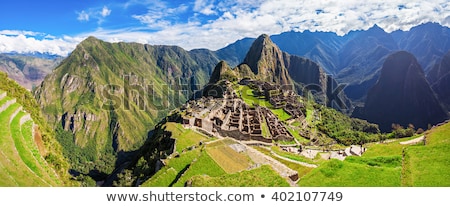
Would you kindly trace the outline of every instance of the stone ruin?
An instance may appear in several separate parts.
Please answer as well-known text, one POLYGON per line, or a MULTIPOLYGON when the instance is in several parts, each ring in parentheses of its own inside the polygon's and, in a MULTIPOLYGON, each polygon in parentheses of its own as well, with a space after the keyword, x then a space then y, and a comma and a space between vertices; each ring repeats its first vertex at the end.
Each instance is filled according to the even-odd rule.
POLYGON ((258 94, 263 94, 266 100, 270 102, 275 109, 283 108, 293 119, 298 119, 302 120, 306 117, 300 109, 305 107, 303 103, 299 102, 298 97, 299 97, 292 89, 288 88, 284 88, 278 85, 271 84, 267 82, 260 81, 256 80, 244 79, 239 82, 239 84, 244 85, 251 85, 258 94))
POLYGON ((271 111, 263 107, 250 107, 240 99, 236 97, 236 94, 231 90, 226 90, 223 98, 216 98, 206 97, 193 101, 192 100, 185 104, 182 108, 185 112, 182 116, 182 124, 186 127, 197 127, 211 133, 217 133, 222 136, 226 136, 234 138, 238 140, 248 141, 253 140, 268 143, 272 143, 272 140, 278 141, 276 140, 290 141, 294 140, 293 136, 289 133, 285 127, 271 111), (270 135, 264 137, 262 130, 262 124, 264 121, 267 125, 270 135))

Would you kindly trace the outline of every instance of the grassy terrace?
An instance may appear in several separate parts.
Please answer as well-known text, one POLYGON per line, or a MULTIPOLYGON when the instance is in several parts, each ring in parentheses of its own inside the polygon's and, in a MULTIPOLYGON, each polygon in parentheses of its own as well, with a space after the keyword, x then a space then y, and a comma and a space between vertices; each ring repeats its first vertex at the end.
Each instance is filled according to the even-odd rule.
POLYGON ((352 162, 347 160, 343 162, 335 159, 332 159, 314 170, 309 174, 303 177, 298 184, 301 186, 325 186, 329 187, 338 186, 369 186, 373 187, 380 186, 386 187, 393 186, 400 186, 401 182, 400 176, 401 174, 401 167, 380 167, 352 162))
POLYGON ((267 125, 267 123, 264 117, 263 118, 261 124, 262 136, 266 137, 270 137, 271 136, 270 131, 267 125))
POLYGON ((389 143, 371 143, 367 145, 368 150, 360 157, 353 156, 345 158, 345 161, 334 160, 326 161, 303 178, 299 183, 300 186, 368 186, 372 187, 379 186, 450 186, 450 157, 446 156, 450 153, 450 123, 440 127, 434 128, 427 135, 427 145, 420 143, 416 145, 401 145, 400 142, 417 138, 417 135, 412 137, 400 139, 389 143))
POLYGON ((258 105, 261 106, 269 108, 273 108, 272 104, 266 100, 265 100, 263 96, 259 97, 256 97, 254 94, 252 89, 248 86, 243 86, 239 85, 237 88, 237 92, 247 105, 252 106, 258 105))
POLYGON ((450 123, 433 129, 426 135, 427 139, 427 144, 424 146, 412 146, 405 149, 405 160, 402 173, 403 177, 402 184, 405 186, 443 186, 450 187, 450 157, 448 156, 450 152, 450 123))
POLYGON ((210 139, 206 136, 195 131, 191 129, 184 129, 182 125, 178 123, 169 122, 167 123, 166 124, 166 130, 172 132, 172 137, 177 139, 176 140, 176 150, 179 154, 183 150, 189 147, 197 145, 202 141, 204 141, 210 139))
MULTIPOLYGON (((288 167, 298 172, 299 177, 301 178, 307 174, 310 173, 313 168, 311 168, 301 165, 282 159, 273 155, 269 149, 262 147, 253 147, 257 150, 265 154, 282 163, 288 167)), ((301 157, 299 155, 299 159, 301 159, 296 161, 299 161, 307 158, 301 157)), ((286 157, 282 155, 279 156, 281 156, 290 159, 289 157, 286 157)), ((309 159, 308 163, 312 162, 309 159)), ((295 160, 297 159, 292 159, 295 160)))
POLYGON ((280 120, 281 121, 285 121, 293 117, 287 113, 284 109, 280 108, 281 109, 271 109, 271 110, 280 120))
POLYGON ((265 107, 271 110, 281 121, 285 121, 291 118, 293 116, 291 116, 283 109, 275 109, 271 103, 269 101, 265 100, 264 96, 256 97, 254 94, 252 89, 248 86, 242 86, 240 85, 235 87, 236 91, 237 89, 237 94, 240 94, 240 96, 246 104, 252 107, 257 105, 265 107))
POLYGON ((189 169, 185 172, 181 178, 176 182, 174 186, 176 186, 183 187, 186 182, 186 181, 195 176, 206 175, 210 177, 217 177, 226 174, 224 170, 205 152, 207 151, 202 151, 200 155, 197 159, 197 161, 193 162, 189 169))
POLYGON ((286 126, 286 128, 297 141, 303 144, 305 144, 309 142, 311 141, 301 136, 298 132, 299 131, 294 130, 292 127, 288 126, 286 126))
MULTIPOLYGON (((34 141, 32 131, 33 121, 28 121, 21 125, 20 124, 20 119, 27 114, 21 111, 14 116, 15 111, 19 109, 20 105, 16 103, 10 106, 4 111, 0 113, 0 180, 0 186, 58 186, 61 184, 56 174, 55 173, 40 154, 34 141)), ((8 96, 1 101, 9 100, 8 96)))
POLYGON ((147 187, 166 187, 174 185, 178 180, 177 176, 181 176, 183 172, 187 170, 190 166, 193 161, 200 156, 200 150, 198 147, 197 149, 183 153, 178 157, 166 160, 166 165, 153 176, 148 180, 140 186, 147 187))
POLYGON ((239 172, 234 174, 228 174, 216 177, 211 177, 206 175, 202 175, 196 176, 192 178, 192 182, 193 186, 203 186, 207 187, 220 186, 227 187, 227 186, 250 187, 266 187, 275 186, 288 187, 289 185, 286 180, 278 175, 269 165, 264 165, 260 167, 252 170, 239 172))
POLYGON ((234 173, 245 170, 251 165, 251 161, 248 156, 237 152, 230 147, 227 143, 221 140, 209 145, 207 145, 206 150, 209 155, 225 172, 230 173, 234 173))

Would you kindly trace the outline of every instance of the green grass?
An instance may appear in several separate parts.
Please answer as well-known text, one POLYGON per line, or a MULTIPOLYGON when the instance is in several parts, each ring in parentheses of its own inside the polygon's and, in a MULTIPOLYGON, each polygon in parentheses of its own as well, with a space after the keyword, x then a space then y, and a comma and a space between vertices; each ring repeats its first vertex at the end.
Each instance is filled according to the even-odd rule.
POLYGON ((271 148, 273 152, 283 157, 293 160, 307 163, 312 164, 318 164, 312 160, 301 155, 298 155, 284 151, 278 147, 276 146, 274 146, 271 148))
POLYGON ((298 127, 302 124, 301 123, 300 121, 295 121, 293 122, 292 122, 291 126, 298 127))
POLYGON ((181 124, 177 123, 169 122, 167 123, 166 124, 166 130, 171 131, 172 133, 172 137, 177 139, 176 140, 176 151, 180 153, 185 149, 189 147, 197 145, 202 141, 204 141, 208 139, 209 138, 204 135, 198 133, 191 129, 184 129, 181 124))
POLYGON ((401 145, 397 142, 394 142, 390 143, 377 143, 369 144, 365 147, 367 147, 367 151, 361 156, 365 157, 386 156, 390 156, 401 155, 404 147, 406 147, 405 145, 401 145))
POLYGON ((405 160, 402 173, 403 177, 403 186, 423 186, 427 187, 442 186, 450 187, 450 157, 448 156, 450 153, 450 123, 433 129, 426 135, 427 139, 427 144, 424 146, 411 146, 405 149, 405 160))
MULTIPOLYGON (((207 145, 206 150, 209 155, 225 172, 229 173, 233 173, 245 170, 251 165, 251 161, 249 157, 245 154, 239 153, 234 150, 226 144, 224 143, 220 145, 215 144, 217 145, 211 146, 207 145)), ((221 142, 223 141, 218 141, 221 142)))
POLYGON ((310 125, 312 124, 314 116, 313 117, 314 112, 314 108, 310 107, 306 107, 306 118, 305 118, 307 123, 310 125))
POLYGON ((15 147, 21 159, 34 173, 40 177, 44 176, 43 175, 36 165, 36 160, 35 160, 33 155, 23 141, 24 139, 22 136, 20 123, 19 122, 21 117, 25 115, 25 113, 23 112, 19 112, 14 118, 11 122, 10 127, 12 137, 14 142, 14 146, 11 147, 15 147))
POLYGON ((311 141, 301 136, 297 131, 292 128, 288 126, 286 126, 286 128, 297 141, 303 144, 309 143, 311 141))
POLYGON ((272 112, 277 116, 280 121, 285 121, 293 117, 287 113, 284 109, 280 108, 281 109, 271 109, 272 112))
POLYGON ((33 134, 32 133, 32 129, 34 124, 33 121, 28 121, 23 124, 21 129, 22 135, 24 139, 24 144, 29 147, 28 148, 34 158, 38 163, 38 164, 49 178, 50 183, 52 181, 56 183, 56 187, 61 185, 61 183, 57 175, 56 175, 54 170, 52 169, 41 155, 34 140, 33 134))
POLYGON ((198 147, 197 149, 183 153, 177 158, 173 158, 166 160, 168 163, 154 175, 148 180, 140 186, 147 187, 167 187, 171 184, 177 181, 176 179, 177 175, 190 165, 192 162, 200 156, 200 150, 198 147))
POLYGON ((261 124, 262 136, 265 137, 271 137, 270 131, 267 125, 267 123, 264 117, 263 116, 261 124))
POLYGON ((324 163, 307 175, 302 178, 299 183, 299 186, 310 186, 343 187, 386 187, 401 186, 401 168, 382 167, 368 166, 370 165, 344 161, 340 161, 332 158, 330 161, 324 163))
POLYGON ((247 105, 252 106, 258 105, 261 106, 271 108, 273 108, 272 104, 266 100, 265 101, 264 97, 255 97, 253 93, 253 90, 247 86, 239 86, 238 89, 237 94, 241 94, 241 97, 247 105))
POLYGON ((40 169, 33 157, 32 153, 28 150, 28 146, 24 144, 19 121, 24 114, 23 112, 19 113, 12 119, 10 124, 10 119, 14 112, 20 107, 18 103, 13 104, 0 114, 0 144, 1 158, 0 164, 5 173, 0 175, 0 179, 4 180, 5 185, 14 183, 14 186, 49 186, 50 184, 56 184, 49 179, 43 180, 46 176, 40 169))
MULTIPOLYGON (((4 97, 4 98, 0 100, 0 106, 1 106, 7 102, 8 101, 12 99, 7 96, 4 97)), ((0 93, 1 95, 1 91, 0 93)))
MULTIPOLYGON (((266 155, 267 155, 280 162, 293 170, 297 171, 298 174, 300 178, 311 172, 313 168, 308 167, 282 159, 273 155, 270 151, 269 149, 261 147, 254 147, 254 148, 263 153, 266 155)), ((299 156, 297 160, 297 158, 293 158, 292 160, 305 162, 307 163, 311 163, 311 160, 305 160, 308 158, 301 157, 299 156)), ((277 153, 279 155, 286 158, 291 159, 292 157, 282 155, 277 153)))
POLYGON ((398 139, 392 142, 378 143, 372 143, 366 144, 367 151, 363 154, 363 157, 367 157, 386 156, 394 156, 398 155, 401 156, 402 154, 403 149, 409 145, 404 145, 398 144, 401 142, 410 140, 418 137, 418 135, 415 135, 415 136, 398 139))
POLYGON ((210 177, 215 177, 220 176, 226 174, 226 172, 205 152, 207 151, 202 151, 201 155, 200 156, 197 161, 193 162, 191 166, 190 167, 180 179, 176 182, 174 186, 177 187, 177 186, 182 187, 186 182, 188 180, 194 176, 202 175, 206 175, 210 177))
POLYGON ((194 176, 192 179, 192 186, 213 187, 219 186, 228 187, 268 187, 275 186, 288 187, 289 185, 286 180, 278 175, 269 165, 264 165, 260 167, 249 171, 243 171, 238 173, 232 174, 228 174, 221 176, 215 177, 211 177, 206 175, 200 176, 194 176))

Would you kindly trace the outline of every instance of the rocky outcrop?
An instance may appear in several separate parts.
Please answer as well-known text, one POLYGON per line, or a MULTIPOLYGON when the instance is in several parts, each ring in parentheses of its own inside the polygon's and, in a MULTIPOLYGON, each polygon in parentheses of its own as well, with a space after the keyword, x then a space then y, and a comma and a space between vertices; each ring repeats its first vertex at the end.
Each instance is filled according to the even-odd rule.
POLYGON ((282 85, 287 85, 292 84, 287 71, 287 68, 284 63, 283 53, 270 39, 268 35, 263 34, 254 41, 247 54, 243 62, 245 64, 249 66, 258 79, 269 82, 271 82, 282 85))
POLYGON ((216 66, 213 71, 210 77, 209 83, 212 84, 216 83, 217 82, 222 79, 226 72, 231 72, 231 69, 225 61, 220 61, 216 66))
POLYGON ((339 88, 337 83, 334 78, 326 74, 324 70, 316 63, 308 59, 283 52, 275 45, 267 35, 262 35, 255 40, 242 64, 239 68, 248 66, 255 75, 256 79, 281 85, 285 88, 295 89, 300 94, 310 90, 315 96, 317 101, 323 104, 337 109, 343 111, 351 110, 351 104, 349 100, 339 88))
POLYGON ((413 55, 404 51, 400 51, 389 56, 382 67, 380 77, 375 86, 370 89, 364 107, 354 111, 353 116, 367 120, 371 122, 379 124, 381 131, 390 131, 392 123, 397 123, 406 126, 411 123, 417 128, 427 128, 428 124, 435 124, 444 120, 448 117, 447 113, 442 108, 425 78, 423 70, 413 55))

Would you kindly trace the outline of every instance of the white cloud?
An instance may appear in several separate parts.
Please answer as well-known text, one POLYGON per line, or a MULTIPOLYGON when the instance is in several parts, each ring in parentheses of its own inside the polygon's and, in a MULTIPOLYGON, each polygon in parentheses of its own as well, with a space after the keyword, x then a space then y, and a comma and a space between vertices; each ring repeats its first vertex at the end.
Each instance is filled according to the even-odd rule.
POLYGON ((182 4, 177 7, 172 8, 167 6, 165 3, 156 1, 146 6, 148 7, 147 13, 138 15, 132 15, 132 17, 138 20, 143 24, 147 25, 148 29, 158 30, 168 28, 177 22, 179 17, 178 16, 179 14, 187 11, 189 7, 186 5, 182 4))
POLYGON ((68 55, 76 46, 82 39, 80 38, 67 37, 67 36, 60 38, 50 38, 51 36, 42 33, 38 33, 41 38, 34 36, 29 36, 35 32, 21 31, 7 31, 3 30, 5 31, 0 31, 0 53, 16 52, 21 53, 30 53, 37 52, 54 54, 62 56, 68 55))
POLYGON ((352 30, 365 30, 376 24, 389 32, 400 29, 407 30, 414 26, 427 22, 437 22, 449 27, 450 2, 446 0, 423 1, 413 2, 409 0, 394 0, 387 2, 372 0, 363 1, 357 0, 318 0, 314 1, 306 0, 234 0, 216 1, 215 6, 209 6, 215 1, 205 0, 197 0, 190 7, 194 13, 192 18, 186 23, 177 22, 177 16, 189 9, 185 4, 172 8, 162 1, 144 4, 149 8, 146 14, 132 16, 145 25, 145 28, 136 28, 111 31, 105 30, 99 30, 89 34, 108 41, 118 40, 154 44, 177 45, 186 49, 205 48, 215 50, 244 37, 256 37, 263 33, 270 34, 276 34, 287 31, 332 31, 342 36, 352 30), (211 18, 202 25, 195 12, 202 13, 206 7, 217 13, 218 17, 211 18))
MULTIPOLYGON (((415 1, 407 0, 393 0, 389 1, 369 0, 364 1, 356 0, 228 0, 221 1, 205 0, 197 0, 193 2, 170 7, 169 3, 159 0, 131 0, 120 9, 126 9, 133 5, 145 6, 148 10, 142 14, 136 14, 131 16, 143 24, 139 27, 124 28, 117 30, 98 29, 97 31, 81 34, 71 39, 67 37, 57 39, 53 37, 43 38, 34 38, 29 36, 38 35, 28 31, 6 31, 0 32, 0 52, 9 51, 24 51, 28 52, 33 50, 58 54, 66 54, 72 50, 78 42, 91 35, 107 41, 116 42, 120 41, 170 45, 177 45, 186 49, 205 48, 215 50, 244 37, 256 37, 263 33, 270 34, 277 34, 287 31, 302 31, 306 30, 315 31, 330 31, 343 35, 352 30, 358 30, 367 29, 376 24, 389 32, 397 30, 408 30, 412 27, 427 22, 435 22, 450 27, 450 2, 446 0, 415 1), (187 21, 183 18, 188 14, 192 15, 187 21), (199 14, 205 14, 207 19, 203 19, 199 14)), ((100 24, 103 19, 112 13, 107 6, 93 9, 84 10, 78 14, 80 20, 98 20, 100 24)))
POLYGON ((90 16, 87 12, 83 10, 84 11, 78 12, 78 15, 77 20, 82 21, 89 21, 89 16, 90 16))
POLYGON ((77 20, 83 22, 87 22, 91 20, 91 19, 95 19, 99 25, 103 23, 105 20, 105 18, 111 14, 112 10, 110 9, 106 6, 105 6, 101 8, 90 8, 86 10, 82 10, 81 12, 76 12, 78 15, 77 20))
POLYGON ((216 12, 215 9, 214 0, 196 0, 194 4, 194 6, 193 11, 196 12, 206 15, 213 15, 217 14, 217 10, 216 12))
POLYGON ((110 15, 111 14, 111 10, 109 9, 107 8, 109 7, 104 6, 101 12, 101 16, 104 17, 106 17, 110 15))

